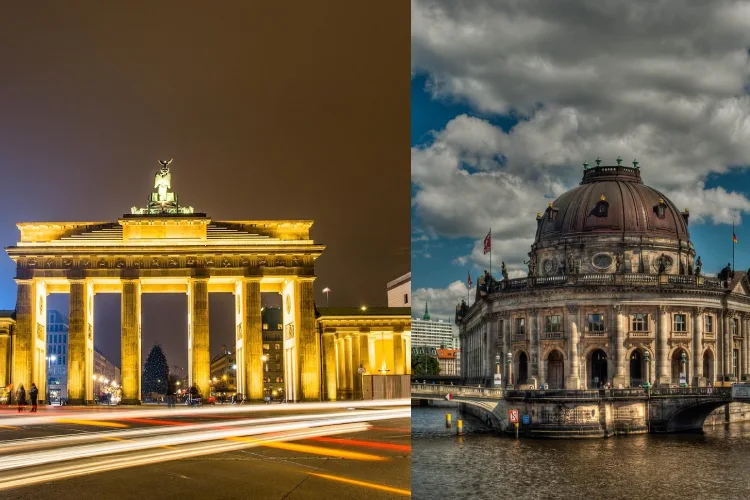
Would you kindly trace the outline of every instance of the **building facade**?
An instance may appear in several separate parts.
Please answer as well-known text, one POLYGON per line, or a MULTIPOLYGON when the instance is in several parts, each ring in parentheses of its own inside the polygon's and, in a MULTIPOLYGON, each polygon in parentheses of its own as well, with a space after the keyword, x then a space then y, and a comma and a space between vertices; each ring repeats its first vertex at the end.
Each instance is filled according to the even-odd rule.
POLYGON ((280 308, 274 307, 264 307, 261 312, 263 332, 264 395, 273 399, 284 399, 285 395, 284 389, 283 342, 283 335, 282 312, 280 308))
POLYGON ((458 348, 458 329, 456 325, 450 322, 441 320, 432 320, 428 309, 428 305, 425 303, 425 310, 422 318, 414 318, 412 322, 412 345, 417 346, 445 347, 450 348, 458 348))
POLYGON ((236 379, 236 358, 230 349, 227 349, 226 345, 222 345, 217 355, 212 358, 211 363, 211 381, 212 379, 211 392, 213 393, 217 392, 217 384, 222 383, 219 387, 226 386, 226 391, 220 391, 225 392, 233 393, 237 392, 236 379))
POLYGON ((104 355, 99 349, 94 348, 94 375, 92 376, 94 393, 95 397, 99 399, 106 393, 105 388, 106 386, 117 388, 121 386, 121 373, 120 368, 110 361, 104 355))
POLYGON ((68 398, 67 383, 67 353, 68 331, 68 319, 67 315, 55 310, 48 311, 47 332, 47 357, 49 393, 50 402, 57 403, 68 398))
POLYGON ((452 376, 456 376, 460 375, 460 371, 458 365, 459 360, 458 356, 458 349, 450 349, 440 348, 436 350, 436 353, 440 370, 440 375, 452 376))
POLYGON ((610 384, 616 388, 652 384, 660 386, 708 386, 718 381, 731 382, 749 378, 750 284, 747 273, 726 267, 717 277, 704 276, 688 233, 689 209, 680 211, 665 195, 643 184, 637 162, 631 167, 621 166, 619 157, 617 166, 585 166, 582 184, 562 195, 536 216, 536 236, 529 253, 528 278, 509 279, 503 265, 503 276, 497 280, 486 272, 478 281, 475 303, 470 308, 463 302, 457 309, 462 356, 462 373, 466 381, 491 383, 493 373, 502 364, 505 383, 568 389, 595 388, 610 384))
POLYGON ((409 272, 392 281, 387 284, 388 307, 411 307, 411 273, 409 272))

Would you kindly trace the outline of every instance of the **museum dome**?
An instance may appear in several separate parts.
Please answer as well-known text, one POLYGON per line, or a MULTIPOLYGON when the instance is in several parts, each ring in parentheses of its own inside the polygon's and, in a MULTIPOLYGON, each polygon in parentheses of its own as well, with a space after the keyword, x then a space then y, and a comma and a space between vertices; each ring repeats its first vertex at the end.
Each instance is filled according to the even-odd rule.
POLYGON ((563 194, 548 206, 545 212, 537 214, 538 224, 534 246, 554 244, 571 237, 592 236, 613 236, 617 235, 689 241, 688 222, 689 211, 680 212, 674 204, 661 192, 644 184, 636 160, 633 167, 619 165, 619 157, 617 166, 597 166, 589 168, 585 163, 583 179, 579 186, 563 194))

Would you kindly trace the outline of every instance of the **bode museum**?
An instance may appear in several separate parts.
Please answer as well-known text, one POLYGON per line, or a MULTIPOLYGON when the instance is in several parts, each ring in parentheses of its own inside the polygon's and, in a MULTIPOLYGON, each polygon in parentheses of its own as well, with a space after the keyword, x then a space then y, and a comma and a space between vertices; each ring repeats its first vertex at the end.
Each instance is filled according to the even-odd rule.
POLYGON ((689 209, 679 210, 665 195, 643 183, 637 161, 625 167, 619 157, 616 166, 585 165, 581 185, 563 194, 536 217, 536 235, 529 254, 527 278, 509 279, 504 264, 500 280, 486 272, 478 280, 475 302, 470 306, 462 302, 457 311, 462 357, 461 372, 467 383, 492 385, 494 374, 502 374, 502 385, 574 389, 636 387, 650 384, 656 386, 703 386, 750 379, 748 331, 750 316, 750 285, 746 271, 735 272, 727 265, 716 278, 703 275, 701 261, 689 237, 689 209))

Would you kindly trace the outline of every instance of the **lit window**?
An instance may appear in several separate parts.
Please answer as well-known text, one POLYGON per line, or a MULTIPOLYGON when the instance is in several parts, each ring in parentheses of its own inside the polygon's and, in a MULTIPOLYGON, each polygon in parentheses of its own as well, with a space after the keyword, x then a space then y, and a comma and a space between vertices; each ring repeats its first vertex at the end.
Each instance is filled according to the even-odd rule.
POLYGON ((281 330, 283 329, 283 325, 281 324, 277 324, 277 330, 281 330))
POLYGON ((264 330, 268 330, 268 324, 266 323, 264 323, 262 329, 264 330))
POLYGON ((552 315, 546 317, 546 332, 553 333, 557 333, 562 331, 561 318, 559 315, 552 315))
POLYGON ((589 332, 605 332, 605 316, 602 314, 589 314, 588 317, 589 332))
POLYGON ((686 325, 687 323, 685 314, 674 314, 673 331, 678 332, 687 332, 686 325))
POLYGON ((705 315, 704 320, 704 329, 705 333, 713 333, 713 317, 710 315, 705 315))
POLYGON ((632 325, 631 330, 637 332, 643 332, 648 331, 648 314, 642 313, 637 313, 632 315, 632 325))

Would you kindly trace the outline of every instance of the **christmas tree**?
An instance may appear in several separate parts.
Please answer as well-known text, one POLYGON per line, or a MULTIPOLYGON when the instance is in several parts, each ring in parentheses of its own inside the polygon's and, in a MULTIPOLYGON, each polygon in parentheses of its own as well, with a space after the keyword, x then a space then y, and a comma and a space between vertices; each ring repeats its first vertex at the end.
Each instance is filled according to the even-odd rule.
POLYGON ((146 394, 153 393, 166 394, 167 392, 169 369, 166 357, 158 341, 152 348, 145 363, 142 380, 142 392, 146 394))

